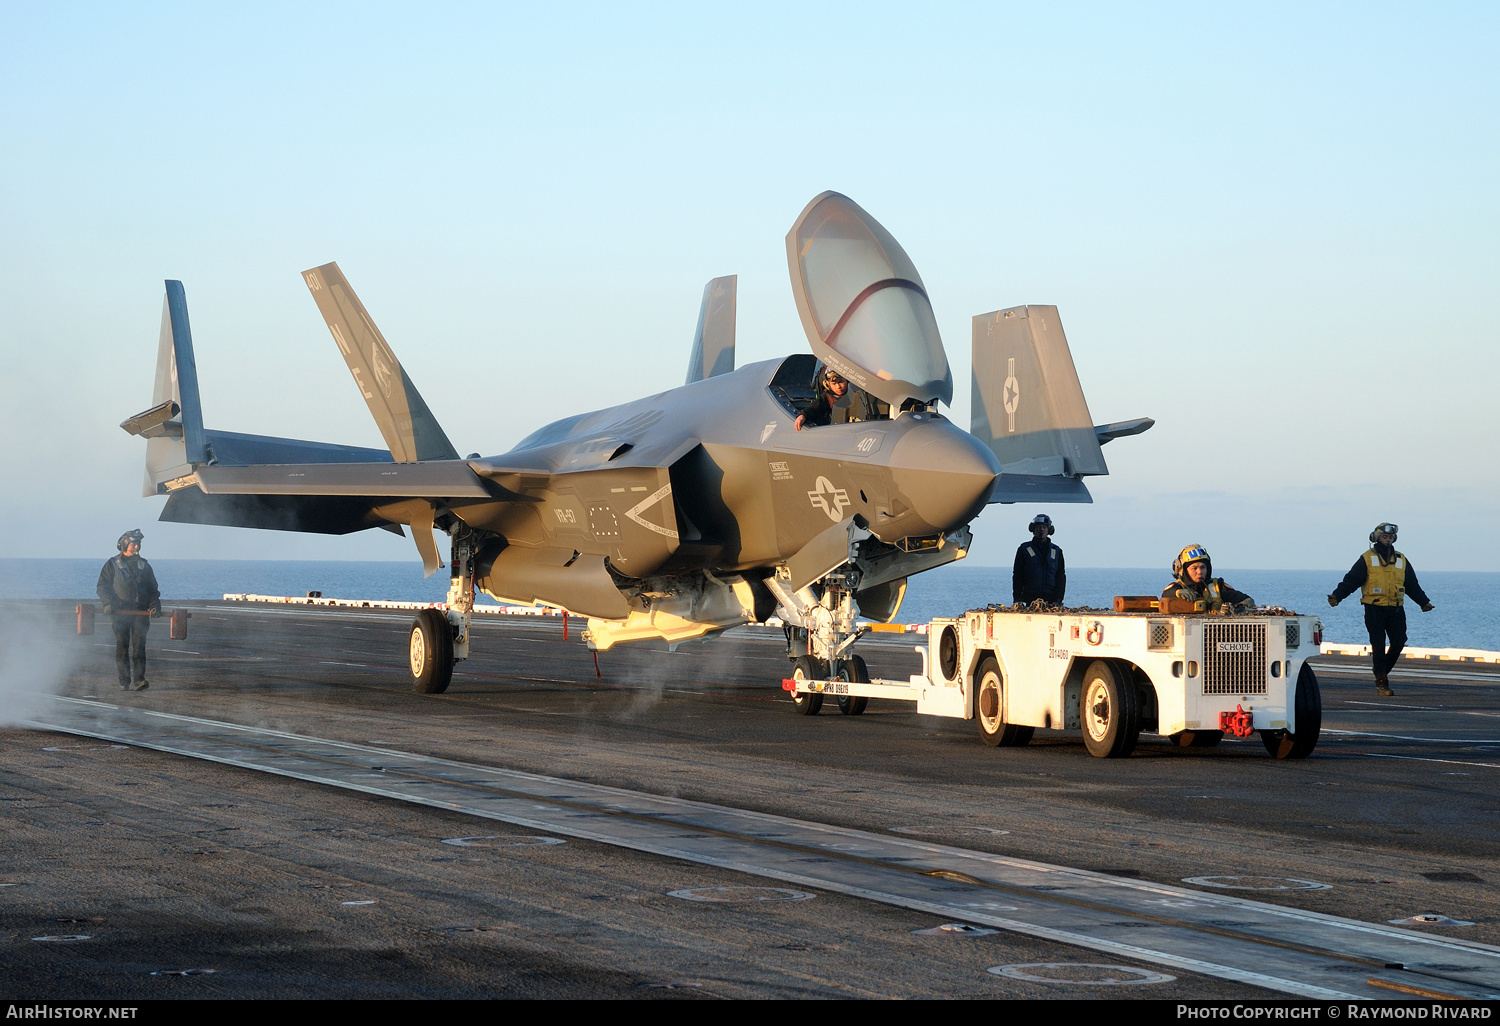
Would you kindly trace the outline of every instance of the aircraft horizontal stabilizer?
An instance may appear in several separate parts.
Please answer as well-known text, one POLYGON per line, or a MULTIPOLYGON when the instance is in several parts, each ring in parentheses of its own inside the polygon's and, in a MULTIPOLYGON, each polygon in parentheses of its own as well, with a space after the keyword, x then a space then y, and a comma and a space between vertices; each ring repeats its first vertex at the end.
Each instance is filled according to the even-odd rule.
POLYGON ((1007 472, 1002 474, 989 501, 991 503, 1043 502, 1050 503, 1092 503, 1092 497, 1082 480, 1058 475, 1037 475, 1007 472))
POLYGON ((396 462, 404 463, 425 460, 457 460, 458 454, 335 262, 302 272, 303 277, 340 350, 396 462))
POLYGON ((344 496, 208 494, 195 487, 184 487, 171 493, 158 520, 166 522, 338 535, 379 528, 401 535, 401 528, 375 511, 374 504, 365 498, 344 496))
POLYGON ((689 384, 711 377, 731 372, 735 369, 736 308, 737 275, 716 277, 707 283, 704 291, 685 383, 689 384))
POLYGON ((179 431, 173 432, 171 422, 181 411, 178 403, 172 400, 166 400, 141 413, 135 415, 120 424, 121 429, 132 435, 149 438, 180 434, 180 423, 175 424, 179 431))
POLYGON ((1100 446, 1116 438, 1129 436, 1143 433, 1154 425, 1154 419, 1148 418, 1139 418, 1131 420, 1095 426, 1094 430, 1100 446))

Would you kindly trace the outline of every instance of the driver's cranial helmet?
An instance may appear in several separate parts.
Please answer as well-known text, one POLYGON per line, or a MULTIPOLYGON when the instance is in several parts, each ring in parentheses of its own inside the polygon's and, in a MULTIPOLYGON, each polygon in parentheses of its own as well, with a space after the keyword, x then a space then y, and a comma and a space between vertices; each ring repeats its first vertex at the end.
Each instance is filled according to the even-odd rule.
POLYGON ((1200 562, 1207 563, 1211 573, 1211 559, 1207 551, 1202 545, 1193 544, 1182 549, 1174 561, 1173 572, 1175 577, 1182 579, 1190 566, 1194 563, 1200 562))

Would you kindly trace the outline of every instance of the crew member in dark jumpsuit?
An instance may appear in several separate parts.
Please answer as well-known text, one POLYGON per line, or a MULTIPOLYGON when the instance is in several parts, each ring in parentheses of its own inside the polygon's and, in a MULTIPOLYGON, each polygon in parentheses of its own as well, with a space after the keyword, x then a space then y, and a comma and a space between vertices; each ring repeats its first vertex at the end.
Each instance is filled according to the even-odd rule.
POLYGON ((816 395, 812 403, 795 419, 794 428, 799 431, 805 426, 810 427, 888 418, 889 408, 864 391, 850 386, 847 380, 830 368, 826 368, 818 375, 816 395))
POLYGON ((1013 569, 1013 603, 1027 605, 1039 599, 1051 605, 1063 605, 1066 585, 1065 563, 1062 550, 1049 540, 1055 532, 1055 527, 1049 516, 1040 513, 1030 523, 1033 540, 1020 546, 1015 557, 1013 569))
POLYGON ((1211 558, 1204 547, 1194 544, 1182 549, 1173 565, 1174 581, 1163 589, 1162 597, 1202 603, 1203 610, 1209 612, 1222 612, 1226 607, 1230 610, 1252 610, 1256 604, 1250 596, 1231 587, 1222 578, 1213 578, 1211 558))
POLYGON ((149 626, 149 617, 160 617, 161 613, 159 588, 151 566, 139 554, 143 533, 137 529, 122 535, 116 543, 120 554, 107 561, 101 569, 96 589, 106 615, 111 615, 116 642, 116 662, 121 689, 141 692, 150 686, 145 677, 145 641, 149 626))
POLYGON ((1388 674, 1396 663, 1407 639, 1407 625, 1403 599, 1408 595, 1418 603, 1423 612, 1430 612, 1434 607, 1420 585, 1408 559, 1394 548, 1398 527, 1392 523, 1381 523, 1369 534, 1371 548, 1359 558, 1346 576, 1328 597, 1330 606, 1335 606, 1356 590, 1361 590, 1365 622, 1371 643, 1373 668, 1377 694, 1387 697, 1395 695, 1388 682, 1388 674))

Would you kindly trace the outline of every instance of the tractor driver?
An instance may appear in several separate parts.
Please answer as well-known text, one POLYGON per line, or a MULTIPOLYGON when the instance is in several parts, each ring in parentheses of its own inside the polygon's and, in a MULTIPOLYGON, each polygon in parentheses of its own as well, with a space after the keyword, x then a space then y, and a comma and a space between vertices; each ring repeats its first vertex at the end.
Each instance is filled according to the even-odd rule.
POLYGON ((1211 612, 1254 609, 1256 604, 1251 597, 1229 586, 1222 579, 1213 577, 1211 559, 1205 548, 1195 544, 1186 547, 1180 552, 1173 564, 1174 581, 1163 589, 1162 597, 1203 603, 1202 609, 1211 612))

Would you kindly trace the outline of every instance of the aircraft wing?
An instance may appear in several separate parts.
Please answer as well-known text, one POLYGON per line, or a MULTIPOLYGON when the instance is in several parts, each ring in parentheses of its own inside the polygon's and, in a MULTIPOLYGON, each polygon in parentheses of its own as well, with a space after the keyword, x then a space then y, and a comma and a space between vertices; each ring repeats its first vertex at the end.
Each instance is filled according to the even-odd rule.
POLYGON ((206 495, 226 494, 391 497, 450 498, 495 498, 494 494, 464 460, 422 463, 370 463, 273 465, 200 467, 193 476, 194 482, 206 495))
POLYGON ((487 486, 465 460, 411 464, 383 463, 335 463, 197 467, 192 473, 165 484, 170 496, 161 520, 314 533, 342 534, 375 527, 401 532, 397 524, 409 524, 428 576, 442 566, 433 538, 434 504, 461 500, 505 500, 523 498, 496 486, 487 486))

